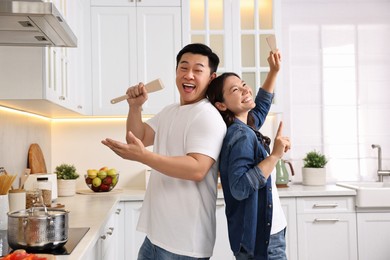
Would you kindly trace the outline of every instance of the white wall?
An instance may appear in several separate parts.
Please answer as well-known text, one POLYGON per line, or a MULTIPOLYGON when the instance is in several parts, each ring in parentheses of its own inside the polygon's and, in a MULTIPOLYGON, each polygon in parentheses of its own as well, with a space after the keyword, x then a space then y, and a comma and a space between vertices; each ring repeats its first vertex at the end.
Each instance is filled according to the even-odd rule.
MULTIPOLYGON (((0 166, 4 167, 10 174, 14 174, 21 175, 27 167, 29 146, 33 143, 38 143, 40 146, 46 162, 46 166, 49 170, 51 166, 51 125, 50 120, 38 117, 33 117, 22 113, 14 112, 6 108, 0 107, 0 166)), ((14 187, 19 186, 19 178, 14 183, 14 187)))
POLYGON ((140 163, 122 159, 100 142, 104 139, 111 138, 120 141, 125 142, 125 119, 82 119, 78 120, 53 120, 52 125, 52 171, 58 165, 62 163, 69 163, 74 164, 79 173, 82 175, 78 180, 77 189, 88 189, 84 182, 84 175, 88 169, 96 168, 98 169, 104 166, 111 168, 116 168, 120 173, 120 177, 117 188, 128 187, 138 189, 143 189, 145 184, 144 171, 147 167, 140 163))

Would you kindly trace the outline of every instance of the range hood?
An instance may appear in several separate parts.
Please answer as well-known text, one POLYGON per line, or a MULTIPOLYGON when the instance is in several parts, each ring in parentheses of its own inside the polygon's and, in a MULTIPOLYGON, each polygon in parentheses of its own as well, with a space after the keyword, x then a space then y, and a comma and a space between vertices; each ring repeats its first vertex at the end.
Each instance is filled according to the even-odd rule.
POLYGON ((34 0, 30 1, 26 0, 22 1, 10 0, 0 0, 0 45, 5 46, 35 46, 42 47, 46 46, 67 47, 77 47, 77 39, 73 32, 53 3, 34 0))

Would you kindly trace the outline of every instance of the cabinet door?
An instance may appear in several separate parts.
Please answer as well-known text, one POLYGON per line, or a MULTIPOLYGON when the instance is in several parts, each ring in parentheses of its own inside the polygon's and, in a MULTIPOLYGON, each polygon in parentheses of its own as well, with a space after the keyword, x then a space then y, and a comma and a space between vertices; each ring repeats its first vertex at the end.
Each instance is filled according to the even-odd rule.
POLYGON ((158 78, 162 79, 165 88, 155 93, 148 94, 148 100, 143 106, 143 114, 156 114, 165 106, 179 100, 175 81, 176 69, 176 56, 181 47, 181 20, 180 7, 137 7, 137 27, 138 81, 131 80, 132 85, 139 81, 148 82, 158 78))
POLYGON ((137 57, 136 12, 135 7, 91 7, 91 25, 92 37, 91 42, 92 46, 92 66, 93 110, 93 115, 126 115, 128 108, 127 102, 123 102, 113 105, 109 102, 112 98, 123 95, 126 91, 129 85, 138 83, 137 74, 137 57))
POLYGON ((136 202, 132 201, 133 202, 124 202, 125 208, 125 244, 124 249, 125 247, 125 259, 130 260, 137 259, 138 253, 141 246, 145 238, 145 234, 137 231, 136 228, 138 221, 142 204, 141 200, 136 202))
POLYGON ((225 213, 225 206, 224 199, 218 199, 217 201, 216 212, 216 240, 214 248, 213 256, 211 258, 212 260, 227 259, 225 260, 231 259, 235 259, 231 250, 229 241, 228 232, 227 221, 225 213))
POLYGON ((287 221, 286 236, 286 251, 287 259, 292 260, 296 260, 298 259, 298 255, 297 232, 297 226, 296 219, 297 221, 296 212, 296 199, 294 198, 280 198, 282 208, 284 212, 287 221))
POLYGON ((116 258, 118 260, 124 260, 125 258, 125 209, 124 202, 119 202, 114 213, 115 215, 115 225, 116 229, 114 235, 115 245, 116 251, 117 249, 116 258))
POLYGON ((297 220, 298 228, 298 244, 299 260, 310 260, 314 259, 319 260, 357 260, 357 245, 356 222, 356 215, 353 213, 341 213, 337 214, 298 214, 297 220))
POLYGON ((390 240, 390 213, 382 213, 377 212, 373 213, 357 213, 358 231, 358 237, 359 259, 382 260, 386 260, 390 258, 389 242, 390 240))
POLYGON ((150 94, 148 100, 143 107, 143 114, 156 114, 163 107, 177 100, 177 93, 175 81, 175 57, 181 46, 180 7, 100 7, 91 8, 92 24, 92 65, 93 115, 127 115, 128 109, 127 101, 113 105, 109 102, 112 98, 123 95, 129 86, 135 85, 139 82, 145 83, 161 77, 165 88, 159 92, 150 94))

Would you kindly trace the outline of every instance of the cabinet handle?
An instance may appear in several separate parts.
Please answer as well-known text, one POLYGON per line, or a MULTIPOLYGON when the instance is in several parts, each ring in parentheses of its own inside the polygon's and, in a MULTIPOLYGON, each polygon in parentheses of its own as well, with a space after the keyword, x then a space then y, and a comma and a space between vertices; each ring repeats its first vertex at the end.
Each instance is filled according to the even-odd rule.
POLYGON ((114 229, 115 228, 111 227, 110 226, 109 231, 106 232, 107 235, 112 235, 114 230, 114 229))
POLYGON ((329 207, 333 208, 338 207, 338 204, 336 203, 332 204, 315 204, 314 203, 313 208, 325 208, 323 207, 329 208, 329 207))
POLYGON ((99 237, 103 240, 104 240, 108 237, 105 235, 103 235, 99 237))
POLYGON ((315 221, 313 222, 337 222, 341 220, 334 218, 336 219, 327 219, 317 218, 313 220, 315 221))
POLYGON ((59 96, 59 100, 65 100, 65 97, 63 96, 59 96))
POLYGON ((120 215, 121 211, 121 209, 117 209, 115 213, 115 214, 120 215))

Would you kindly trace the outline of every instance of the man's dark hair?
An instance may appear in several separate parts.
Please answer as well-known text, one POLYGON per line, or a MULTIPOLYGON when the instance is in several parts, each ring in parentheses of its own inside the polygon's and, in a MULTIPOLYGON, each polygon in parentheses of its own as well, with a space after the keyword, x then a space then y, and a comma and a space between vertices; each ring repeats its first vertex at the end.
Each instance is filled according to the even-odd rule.
POLYGON ((203 55, 208 57, 210 70, 211 70, 211 74, 217 71, 217 70, 219 63, 219 57, 206 45, 199 43, 192 43, 187 45, 177 54, 176 61, 176 68, 177 68, 181 58, 183 54, 187 53, 198 54, 203 55))

